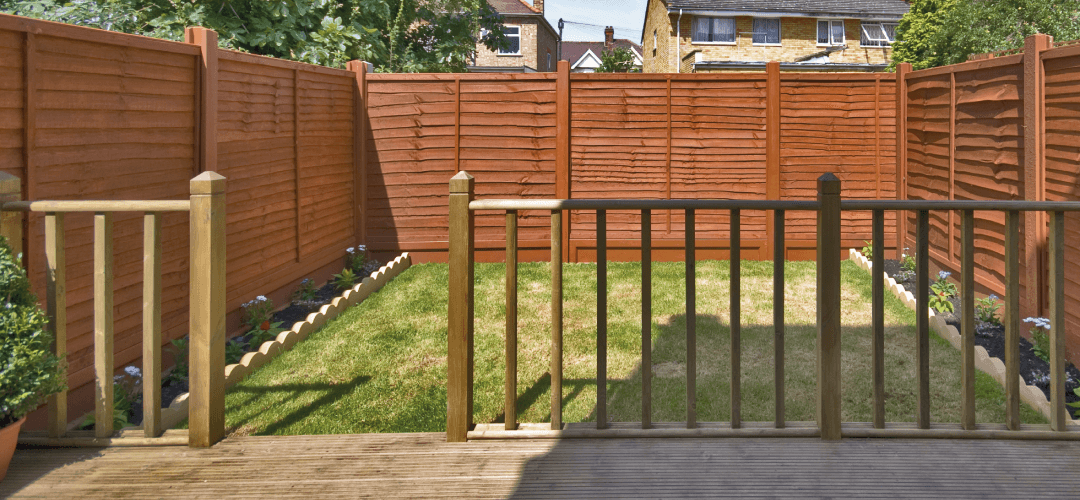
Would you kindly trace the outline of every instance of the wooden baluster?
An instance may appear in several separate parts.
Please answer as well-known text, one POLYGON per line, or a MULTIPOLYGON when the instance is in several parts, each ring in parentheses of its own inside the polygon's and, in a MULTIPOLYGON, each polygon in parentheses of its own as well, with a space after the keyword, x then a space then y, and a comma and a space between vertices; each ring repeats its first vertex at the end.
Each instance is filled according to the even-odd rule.
POLYGON ((518 332, 517 317, 517 287, 518 257, 517 238, 518 234, 517 223, 518 214, 516 210, 508 210, 506 214, 506 313, 505 356, 506 360, 504 418, 506 430, 515 430, 517 426, 516 400, 517 388, 517 336, 518 332))
POLYGON ((597 210, 597 368, 597 429, 607 429, 607 390, 606 386, 607 374, 607 267, 606 210, 597 210))
POLYGON ((730 394, 731 426, 733 430, 741 427, 741 342, 740 279, 741 255, 740 210, 732 209, 730 215, 730 295, 730 359, 731 371, 730 394))
POLYGON ((562 212, 554 209, 551 213, 551 254, 552 288, 551 318, 552 324, 551 375, 551 406, 550 410, 551 428, 555 430, 562 430, 562 392, 563 330, 562 275, 563 271, 562 238, 562 212))
POLYGON ((144 259, 143 282, 143 337, 142 341, 143 379, 143 428, 145 437, 157 437, 162 433, 161 416, 161 299, 162 290, 161 265, 162 246, 161 241, 161 213, 145 213, 144 218, 144 259))
POLYGON ((641 349, 642 401, 642 428, 647 429, 651 427, 651 382, 652 368, 651 323, 651 224, 651 211, 645 208, 641 213, 641 240, 642 298, 641 302, 642 310, 641 320, 642 324, 641 349))
POLYGON ((818 382, 817 421, 822 440, 836 440, 841 438, 841 404, 840 389, 841 385, 840 306, 840 228, 841 222, 840 195, 841 183, 833 174, 827 173, 818 178, 818 199, 819 203, 817 252, 818 268, 818 336, 817 343, 818 355, 817 378, 818 382))
POLYGON ((1019 359, 1020 317, 1019 266, 1020 248, 1019 229, 1020 213, 1016 210, 1006 210, 1005 258, 1005 279, 1006 287, 1005 308, 1005 357, 1004 362, 1006 370, 1005 382, 1006 396, 1006 425, 1009 430, 1020 430, 1019 407, 1019 359))
POLYGON ((94 215, 94 349, 96 386, 95 399, 95 436, 101 438, 111 437, 114 431, 113 424, 114 400, 113 381, 114 359, 113 310, 113 274, 112 213, 100 212, 94 215))
POLYGON ((872 346, 873 410, 873 422, 874 428, 880 429, 884 428, 885 416, 884 393, 884 223, 884 211, 875 209, 872 213, 872 245, 873 251, 872 262, 872 346))
POLYGON ((1064 258, 1065 243, 1064 238, 1064 212, 1056 211, 1051 213, 1049 239, 1049 318, 1051 326, 1050 337, 1051 402, 1051 428, 1055 431, 1065 431, 1068 420, 1065 405, 1065 339, 1064 258))
POLYGON ((686 426, 691 429, 697 427, 696 416, 696 300, 695 293, 696 278, 694 209, 685 209, 685 269, 686 291, 686 374, 686 409, 687 419, 686 426))
MULTIPOLYGON (((47 273, 46 274, 47 314, 49 318, 49 329, 54 335, 54 353, 62 360, 66 360, 67 327, 66 310, 66 260, 64 218, 64 213, 47 213, 45 217, 45 242, 47 273)), ((48 431, 49 437, 56 438, 65 436, 67 423, 67 390, 49 396, 48 401, 49 426, 48 431)))
POLYGON ((974 430, 976 425, 975 414, 975 322, 975 281, 974 248, 974 212, 970 210, 962 210, 961 266, 962 318, 961 352, 962 358, 961 385, 962 392, 961 411, 961 427, 966 430, 974 430))
POLYGON ((918 394, 917 399, 917 424, 919 429, 930 429, 929 394, 929 266, 928 262, 929 214, 928 210, 919 210, 917 216, 917 236, 916 245, 917 259, 916 294, 917 338, 916 357, 918 394))
POLYGON ((225 178, 212 171, 207 171, 190 180, 190 304, 189 308, 191 337, 189 349, 190 369, 189 447, 209 447, 224 437, 225 425, 224 415, 225 319, 225 211, 225 178))
POLYGON ((778 428, 785 428, 784 352, 785 318, 784 310, 785 253, 785 212, 777 209, 774 213, 774 294, 774 393, 775 409, 774 426, 778 428))
POLYGON ((472 422, 473 396, 473 379, 474 233, 474 217, 468 206, 474 196, 474 178, 463 170, 450 179, 449 214, 449 278, 448 335, 447 442, 465 442, 472 422))

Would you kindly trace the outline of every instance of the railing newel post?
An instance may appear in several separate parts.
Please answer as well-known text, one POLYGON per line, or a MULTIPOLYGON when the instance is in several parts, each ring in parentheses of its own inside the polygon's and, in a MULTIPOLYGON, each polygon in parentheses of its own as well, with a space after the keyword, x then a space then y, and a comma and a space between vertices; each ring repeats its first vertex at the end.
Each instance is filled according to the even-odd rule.
POLYGON ((464 170, 451 178, 449 185, 449 280, 448 335, 447 442, 465 442, 472 422, 473 390, 473 363, 474 217, 468 206, 474 197, 474 178, 464 170))
POLYGON ((819 203, 817 239, 817 305, 818 327, 817 350, 817 422, 823 440, 836 440, 841 438, 840 357, 840 227, 841 221, 840 198, 841 181, 834 175, 827 173, 818 178, 818 199, 819 203))
POLYGON ((190 370, 189 442, 190 447, 210 447, 224 437, 225 424, 224 420, 225 314, 225 267, 226 259, 225 236, 225 177, 207 170, 190 180, 190 339, 189 348, 190 370))

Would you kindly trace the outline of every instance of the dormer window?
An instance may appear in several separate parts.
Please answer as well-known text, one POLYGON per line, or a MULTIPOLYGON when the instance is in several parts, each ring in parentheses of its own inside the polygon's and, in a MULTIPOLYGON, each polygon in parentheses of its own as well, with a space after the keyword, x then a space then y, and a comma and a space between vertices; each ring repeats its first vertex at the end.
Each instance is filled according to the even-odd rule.
POLYGON ((735 43, 735 22, 734 18, 717 17, 698 17, 694 19, 692 29, 692 42, 715 43, 735 43))

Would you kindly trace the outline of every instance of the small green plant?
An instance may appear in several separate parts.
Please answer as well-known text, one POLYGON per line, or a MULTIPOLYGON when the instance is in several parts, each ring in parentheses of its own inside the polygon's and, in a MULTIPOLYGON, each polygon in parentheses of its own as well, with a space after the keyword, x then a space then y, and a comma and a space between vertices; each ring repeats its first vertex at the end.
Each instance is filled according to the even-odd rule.
MULTIPOLYGON (((1080 418, 1080 401, 1070 403, 1065 403, 1069 406, 1077 409, 1074 413, 1074 418, 1080 418)), ((1076 387, 1073 391, 1076 396, 1080 397, 1080 387, 1076 387)))
POLYGON ((865 258, 869 260, 873 258, 873 246, 871 242, 864 240, 865 245, 862 249, 861 252, 865 258))
POLYGON ((23 268, 4 239, 0 238, 0 343, 0 428, 5 427, 21 419, 24 415, 38 406, 46 396, 62 391, 67 387, 63 361, 54 354, 51 348, 53 336, 46 328, 48 320, 44 312, 39 308, 37 297, 31 292, 30 283, 23 268))
POLYGON ((275 339, 279 333, 285 330, 281 326, 283 322, 271 322, 268 320, 262 323, 248 332, 249 336, 249 346, 256 349, 265 342, 275 339))
POLYGON ((1051 328, 1050 321, 1046 318, 1041 318, 1029 317, 1022 320, 1026 323, 1033 323, 1034 325, 1029 331, 1032 338, 1032 350, 1035 355, 1044 361, 1049 362, 1050 342, 1048 334, 1051 328))
POLYGON ((314 285, 314 282, 309 278, 304 278, 299 285, 297 289, 292 296, 293 300, 300 301, 314 301, 317 297, 317 290, 314 285))
POLYGON ((252 329, 257 328, 265 322, 269 321, 274 310, 274 305, 272 300, 262 295, 240 306, 242 310, 241 315, 242 321, 252 329))
MULTIPOLYGON (((133 425, 129 418, 133 412, 134 402, 138 400, 142 387, 142 377, 141 370, 134 366, 126 366, 123 374, 114 376, 114 393, 113 426, 114 430, 119 430, 133 425)), ((90 414, 83 422, 81 428, 86 429, 92 429, 96 421, 94 414, 90 414)))
POLYGON ((985 298, 976 300, 975 313, 977 321, 1000 326, 1001 322, 996 313, 1000 306, 997 303, 998 297, 994 293, 985 298))
POLYGON ((900 261, 901 268, 902 270, 914 273, 916 270, 917 263, 916 262, 916 258, 914 254, 907 254, 906 251, 910 249, 905 247, 905 253, 902 253, 900 261))
POLYGON ((350 268, 344 268, 341 273, 333 275, 333 281, 336 289, 341 290, 349 289, 356 285, 357 276, 350 268))
POLYGON ((946 271, 939 271, 937 280, 931 286, 932 293, 929 298, 930 307, 939 313, 944 312, 954 312, 954 307, 950 299, 956 296, 957 291, 955 284, 948 281, 948 277, 952 274, 946 271))
POLYGON ((187 336, 170 341, 171 348, 174 352, 174 366, 167 376, 167 380, 180 383, 188 380, 188 348, 189 340, 187 336))
POLYGON ((350 247, 346 249, 347 254, 346 258, 347 262, 347 269, 351 270, 358 275, 363 273, 363 269, 367 261, 366 249, 366 245, 359 245, 355 247, 350 247))
POLYGON ((227 342, 225 346, 225 352, 226 364, 235 364, 240 361, 245 353, 245 349, 244 344, 234 339, 227 342))

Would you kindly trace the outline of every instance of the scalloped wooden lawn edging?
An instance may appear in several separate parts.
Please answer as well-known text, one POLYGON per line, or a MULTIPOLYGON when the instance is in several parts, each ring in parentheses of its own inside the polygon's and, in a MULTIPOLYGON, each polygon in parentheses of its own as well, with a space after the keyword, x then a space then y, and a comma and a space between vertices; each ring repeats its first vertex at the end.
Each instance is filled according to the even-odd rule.
MULTIPOLYGON (((1004 388, 1006 379, 1006 370, 1003 362, 1000 358, 990 356, 984 347, 975 345, 975 365, 977 369, 989 375, 1004 388)), ((1021 375, 1020 380, 1020 394, 1021 400, 1044 415, 1048 420, 1052 419, 1050 403, 1041 389, 1035 386, 1026 384, 1021 375)), ((950 342, 957 350, 961 350, 961 336, 956 327, 949 325, 931 308, 929 312, 930 316, 929 324, 931 329, 940 336, 950 342)), ((883 271, 886 289, 891 291, 905 306, 916 312, 916 300, 913 294, 883 271)), ((855 262, 857 266, 872 274, 872 263, 856 249, 852 248, 849 252, 849 258, 855 262)), ((1067 415, 1070 425, 1080 425, 1080 420, 1074 420, 1067 415)))
MULTIPOLYGON (((239 363, 227 365, 225 369, 225 388, 231 387, 256 369, 264 365, 281 353, 292 348, 296 343, 304 339, 350 307, 360 303, 403 271, 411 266, 411 259, 407 251, 368 276, 359 284, 335 298, 331 302, 320 307, 319 311, 310 313, 304 321, 296 322, 291 329, 280 333, 275 339, 263 343, 258 350, 244 354, 239 363)), ((188 416, 188 403, 189 393, 183 393, 175 398, 161 413, 163 428, 168 429, 175 427, 188 416)))

